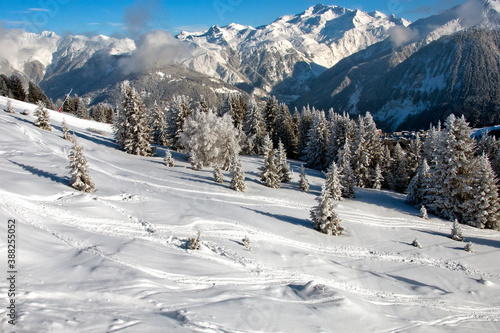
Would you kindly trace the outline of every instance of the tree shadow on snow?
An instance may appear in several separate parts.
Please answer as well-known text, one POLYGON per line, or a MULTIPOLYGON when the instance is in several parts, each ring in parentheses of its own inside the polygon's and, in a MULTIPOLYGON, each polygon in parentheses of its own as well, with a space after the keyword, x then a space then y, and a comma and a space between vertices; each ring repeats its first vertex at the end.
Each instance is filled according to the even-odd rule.
POLYGON ((56 182, 67 185, 69 184, 69 177, 61 177, 55 174, 45 171, 39 169, 35 167, 16 162, 9 160, 12 163, 31 173, 40 177, 47 178, 55 182, 56 182))
POLYGON ((243 207, 244 209, 269 217, 276 219, 296 225, 299 225, 305 227, 309 229, 312 228, 312 223, 310 220, 306 220, 293 217, 279 214, 273 214, 254 209, 248 208, 243 207))
MULTIPOLYGON (((459 244, 463 244, 463 246, 453 247, 463 250, 463 247, 465 247, 466 243, 471 242, 474 244, 488 246, 496 248, 500 248, 500 242, 499 240, 495 240, 484 238, 473 237, 467 236, 467 232, 463 230, 464 242, 459 242, 461 243, 459 244)), ((438 231, 424 230, 418 230, 419 232, 426 233, 433 235, 442 236, 447 238, 451 240, 451 230, 450 228, 450 233, 446 234, 438 231)), ((453 241, 458 243, 459 245, 458 241, 453 241)))

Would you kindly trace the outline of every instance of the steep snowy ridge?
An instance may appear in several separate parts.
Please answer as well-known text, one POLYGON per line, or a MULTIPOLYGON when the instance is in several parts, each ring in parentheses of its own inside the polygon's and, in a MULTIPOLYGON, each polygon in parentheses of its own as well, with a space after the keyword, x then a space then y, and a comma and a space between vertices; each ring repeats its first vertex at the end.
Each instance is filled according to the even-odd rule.
POLYGON ((497 60, 498 39, 495 32, 500 28, 499 2, 495 1, 471 0, 459 6, 455 7, 433 16, 419 20, 406 27, 397 27, 391 30, 388 38, 346 58, 317 78, 311 85, 311 90, 296 101, 296 107, 309 104, 326 109, 332 107, 338 111, 345 111, 355 114, 370 111, 381 126, 386 130, 427 128, 431 121, 443 120, 451 112, 465 113, 474 126, 484 126, 499 121, 495 113, 498 108, 497 87, 498 77, 497 60))
POLYGON ((304 83, 316 76, 345 57, 386 38, 391 27, 409 25, 406 20, 389 17, 379 12, 367 13, 335 6, 316 5, 297 15, 286 15, 268 25, 256 28, 234 24, 224 27, 215 26, 203 33, 193 33, 183 32, 176 37, 195 44, 198 48, 193 59, 186 61, 189 67, 206 74, 218 77, 232 84, 246 83, 268 92, 273 91, 278 94, 295 94, 304 89, 304 83), (276 90, 276 86, 286 79, 287 83, 276 90))
MULTIPOLYGON (((356 198, 338 202, 335 208, 347 230, 338 238, 322 234, 311 228, 309 213, 324 181, 323 173, 306 170, 311 189, 308 193, 298 190, 300 162, 290 161, 294 172, 292 183, 272 190, 260 184, 257 174, 262 162, 259 157, 241 156, 246 176, 247 191, 240 193, 229 189, 227 172, 224 184, 214 183, 212 169, 193 171, 184 154, 173 153, 176 167, 166 167, 163 161, 165 147, 157 147, 158 157, 134 157, 118 150, 106 125, 50 111, 52 132, 34 127, 34 117, 18 114, 26 108, 31 114, 36 106, 12 100, 15 115, 0 111, 0 172, 3 178, 0 193, 0 220, 15 219, 17 243, 16 326, 8 325, 7 306, 0 307, 0 326, 4 332, 106 332, 123 331, 146 332, 372 332, 439 332, 498 331, 500 327, 500 232, 462 226, 465 242, 472 241, 475 252, 464 252, 465 243, 450 239, 452 223, 432 216, 427 221, 418 217, 419 210, 404 203, 404 196, 393 192, 356 188, 356 198), (61 123, 63 116, 80 144, 89 163, 89 171, 97 190, 93 193, 80 193, 69 187, 68 155, 73 145, 62 138, 61 123), (199 232, 203 243, 200 250, 188 250, 186 243, 199 232), (416 237, 423 246, 420 250, 410 244, 416 237), (246 236, 250 241, 248 250, 242 242, 246 236)), ((7 259, 7 237, 0 237, 0 255, 7 259)), ((7 235, 7 223, 0 223, 0 234, 7 235)), ((0 294, 7 295, 7 284, 1 283, 0 294)), ((0 109, 5 108, 8 99, 0 97, 0 109)))

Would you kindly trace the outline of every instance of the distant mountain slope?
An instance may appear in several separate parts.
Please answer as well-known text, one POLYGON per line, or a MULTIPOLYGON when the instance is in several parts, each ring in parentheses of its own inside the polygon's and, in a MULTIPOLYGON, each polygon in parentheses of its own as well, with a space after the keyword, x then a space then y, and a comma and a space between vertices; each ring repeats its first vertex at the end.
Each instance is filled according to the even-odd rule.
POLYGON ((284 16, 269 25, 256 28, 234 24, 224 27, 215 26, 202 33, 193 33, 183 32, 176 37, 196 45, 194 56, 185 62, 187 66, 205 74, 220 78, 229 83, 245 87, 250 91, 256 89, 257 95, 271 92, 279 95, 282 99, 293 98, 293 96, 306 90, 309 81, 344 58, 373 44, 386 38, 391 27, 399 26, 404 27, 410 23, 406 20, 388 16, 379 12, 367 13, 335 6, 316 5, 297 15, 284 16))
POLYGON ((343 60, 315 80, 310 91, 295 102, 297 106, 310 104, 325 109, 332 107, 338 111, 347 111, 354 114, 371 111, 378 122, 385 129, 426 127, 431 120, 443 119, 451 112, 465 113, 474 126, 481 126, 496 121, 497 97, 498 34, 489 30, 500 26, 499 1, 491 1, 473 0, 437 15, 416 22, 404 29, 394 29, 389 38, 343 60), (466 29, 467 33, 458 33, 466 29), (423 112, 428 116, 419 116, 423 112))

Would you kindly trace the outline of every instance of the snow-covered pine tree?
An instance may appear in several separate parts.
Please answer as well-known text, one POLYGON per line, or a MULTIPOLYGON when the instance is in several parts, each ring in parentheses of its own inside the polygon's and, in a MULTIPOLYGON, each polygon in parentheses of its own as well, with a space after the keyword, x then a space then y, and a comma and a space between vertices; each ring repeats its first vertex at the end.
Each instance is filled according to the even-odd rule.
POLYGON ((115 139, 122 149, 129 154, 144 156, 152 156, 152 148, 150 144, 150 137, 149 122, 144 105, 139 95, 134 88, 133 89, 127 81, 123 86, 123 92, 122 103, 117 120, 115 124, 115 139))
POLYGON ((197 111, 186 119, 179 140, 179 144, 186 148, 183 150, 189 155, 190 159, 196 164, 201 163, 201 166, 210 167, 214 165, 218 165, 224 170, 229 170, 230 168, 233 155, 238 154, 241 150, 238 140, 238 130, 234 128, 233 121, 229 113, 219 118, 211 109, 207 112, 197 111))
POLYGON ((419 134, 417 134, 415 139, 411 141, 411 142, 408 148, 407 155, 407 172, 410 179, 414 177, 421 163, 421 159, 423 146, 419 134))
POLYGON ((330 194, 331 198, 335 201, 342 201, 342 186, 340 182, 339 175, 339 170, 336 163, 332 162, 326 174, 325 188, 330 194))
POLYGON ((341 234, 344 229, 341 225, 341 220, 336 213, 334 209, 334 201, 331 195, 330 191, 325 184, 322 189, 322 193, 316 200, 318 201, 318 205, 312 208, 310 212, 311 219, 313 223, 314 228, 319 231, 326 234, 331 235, 337 236, 341 234))
POLYGON ((421 205, 424 201, 424 196, 426 192, 426 186, 429 186, 428 181, 431 176, 429 167, 425 158, 424 158, 421 164, 418 169, 416 175, 412 179, 409 185, 408 190, 408 194, 406 198, 406 203, 413 206, 417 206, 421 205))
POLYGON ((285 149, 289 156, 293 158, 297 156, 297 151, 298 139, 295 132, 294 124, 293 119, 289 110, 285 103, 281 103, 278 108, 278 112, 277 127, 276 129, 279 140, 283 143, 285 149))
POLYGON ((172 156, 171 152, 168 148, 166 151, 166 155, 164 159, 165 165, 168 167, 174 167, 175 165, 175 161, 172 156))
POLYGON ((277 146, 279 137, 277 130, 278 126, 279 110, 278 102, 274 96, 269 96, 266 102, 266 105, 263 113, 265 121, 267 134, 269 133, 270 138, 273 143, 273 147, 277 146))
POLYGON ((167 122, 165 108, 160 105, 155 101, 151 114, 150 127, 151 133, 152 143, 163 146, 170 146, 168 131, 168 127, 167 122))
POLYGON ((486 154, 483 154, 482 156, 475 158, 470 181, 471 181, 469 191, 462 204, 461 211, 463 211, 463 222, 479 228, 499 229, 500 225, 500 204, 498 192, 497 179, 486 154))
POLYGON ((74 188, 79 191, 88 192, 92 192, 95 190, 95 186, 90 177, 88 173, 88 164, 86 159, 83 153, 83 149, 77 142, 76 136, 72 136, 73 147, 68 157, 70 161, 69 165, 67 167, 70 171, 71 177, 70 181, 70 185, 74 188))
POLYGON ((274 188, 280 188, 281 184, 280 169, 277 162, 275 149, 269 149, 273 145, 269 140, 270 146, 267 147, 266 152, 263 157, 263 165, 260 169, 260 173, 259 175, 260 179, 267 187, 274 188))
POLYGON ((415 238, 411 244, 412 245, 415 247, 419 248, 420 250, 422 247, 422 246, 419 241, 418 238, 415 238))
POLYGON ((264 140, 267 133, 264 118, 261 111, 254 101, 251 101, 249 105, 249 109, 246 120, 246 124, 244 129, 249 143, 249 155, 262 155, 263 153, 262 147, 264 146, 264 140))
POLYGON ((62 124, 63 134, 63 138, 68 141, 71 141, 72 139, 69 133, 69 129, 67 124, 65 120, 65 118, 63 118, 62 124))
POLYGON ((181 150, 185 148, 180 145, 179 141, 182 134, 185 120, 193 114, 193 111, 189 108, 192 101, 189 97, 182 95, 177 95, 172 98, 169 104, 168 117, 167 116, 170 139, 172 144, 176 149, 181 150))
POLYGON ((426 207, 423 204, 420 210, 420 217, 423 219, 428 219, 428 215, 426 207))
POLYGON ((85 105, 83 101, 79 97, 75 97, 76 109, 76 116, 81 119, 89 119, 89 114, 88 110, 85 105))
POLYGON ((14 109, 13 109, 11 100, 8 100, 7 103, 6 109, 3 111, 10 113, 15 113, 14 109))
POLYGON ((351 142, 354 134, 354 124, 347 114, 339 115, 341 114, 334 113, 331 120, 330 125, 330 137, 327 150, 328 160, 330 164, 333 161, 335 161, 339 164, 340 158, 339 154, 344 148, 346 140, 347 141, 351 142))
POLYGON ((351 162, 351 152, 350 141, 349 137, 346 137, 345 142, 342 149, 338 152, 337 157, 337 163, 339 167, 340 180, 342 188, 342 196, 345 198, 355 198, 354 188, 355 184, 355 177, 352 169, 351 162))
POLYGON ((390 173, 389 185, 391 190, 402 193, 406 192, 409 182, 409 178, 407 170, 407 159, 405 151, 400 146, 399 141, 394 148, 391 160, 390 173))
POLYGON ((352 158, 353 172, 356 179, 356 183, 358 187, 369 187, 371 183, 372 179, 372 172, 370 166, 371 161, 371 157, 369 152, 367 148, 367 144, 363 134, 358 128, 354 141, 355 145, 354 153, 352 158))
POLYGON ((308 133, 312 126, 313 118, 310 107, 308 106, 303 108, 298 126, 298 156, 306 156, 306 149, 308 141, 308 133))
POLYGON ((214 180, 216 183, 223 184, 224 182, 224 177, 222 172, 219 166, 217 165, 215 165, 214 170, 214 180))
POLYGON ((457 219, 455 219, 453 223, 453 226, 451 230, 451 238, 454 240, 459 241, 463 241, 464 239, 463 235, 462 234, 462 230, 460 225, 457 219))
POLYGON ((230 188, 236 191, 240 192, 244 192, 246 188, 245 181, 245 176, 242 163, 239 159, 237 155, 234 155, 231 170, 231 181, 230 188))
POLYGON ((375 189, 379 190, 383 187, 382 186, 384 179, 382 172, 382 171, 379 164, 377 164, 375 168, 374 175, 373 183, 372 187, 375 189))
POLYGON ((474 243, 470 242, 469 243, 468 242, 464 248, 465 251, 468 252, 474 252, 474 249, 473 244, 474 243))
POLYGON ((48 111, 45 107, 45 104, 41 101, 37 102, 37 107, 33 115, 37 118, 35 122, 35 126, 48 131, 51 131, 52 129, 50 125, 50 116, 48 111))
POLYGON ((287 161, 287 154, 284 145, 280 139, 278 145, 277 157, 277 161, 279 169, 280 178, 282 183, 290 183, 291 181, 291 176, 290 165, 287 161))
POLYGON ((314 169, 323 170, 327 167, 326 162, 327 156, 327 146, 329 135, 329 131, 324 111, 314 111, 313 116, 313 122, 308 134, 308 139, 304 159, 309 167, 314 169))
POLYGON ((307 180, 305 171, 304 164, 301 165, 300 174, 299 185, 301 190, 306 192, 309 191, 310 186, 309 185, 308 180, 307 180))

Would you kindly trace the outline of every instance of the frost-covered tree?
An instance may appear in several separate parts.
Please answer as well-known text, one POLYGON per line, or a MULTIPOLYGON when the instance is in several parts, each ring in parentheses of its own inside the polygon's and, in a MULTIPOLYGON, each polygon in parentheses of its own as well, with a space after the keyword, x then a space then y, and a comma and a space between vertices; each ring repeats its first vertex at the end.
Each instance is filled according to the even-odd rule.
POLYGON ((48 111, 45 107, 45 104, 41 101, 37 102, 37 107, 33 115, 37 118, 35 122, 35 126, 48 131, 51 131, 52 129, 50 125, 50 116, 48 111))
POLYGON ((277 128, 276 129, 278 137, 278 141, 282 142, 287 152, 289 157, 296 157, 297 155, 298 138, 296 134, 294 122, 290 112, 287 106, 283 103, 279 105, 278 110, 277 128))
POLYGON ((419 135, 417 134, 416 138, 412 141, 408 147, 407 154, 407 172, 410 179, 414 177, 418 169, 421 164, 421 161, 423 145, 419 135))
POLYGON ((166 152, 165 159, 164 157, 164 162, 167 167, 174 167, 175 165, 175 160, 173 158, 171 153, 169 149, 167 149, 166 152))
POLYGON ((265 121, 266 126, 266 130, 269 135, 271 140, 273 143, 273 147, 277 146, 279 138, 277 130, 278 126, 279 112, 279 107, 278 102, 274 96, 269 96, 266 102, 266 105, 263 114, 265 121))
POLYGON ((428 219, 428 215, 426 207, 423 204, 420 210, 420 217, 423 219, 428 219))
POLYGON ((331 198, 335 201, 342 201, 342 186, 339 178, 339 170, 336 163, 332 161, 332 163, 328 170, 326 174, 325 188, 330 194, 331 198))
POLYGON ((431 176, 429 167, 425 158, 424 158, 420 166, 417 171, 416 175, 412 179, 408 188, 408 194, 406 198, 406 203, 413 206, 417 206, 421 205, 424 201, 424 196, 426 192, 426 186, 429 186, 428 181, 431 176))
POLYGON ((273 143, 269 140, 268 144, 265 150, 265 153, 263 157, 263 165, 260 169, 259 177, 262 183, 268 187, 273 188, 281 188, 281 182, 280 169, 276 157, 276 153, 275 149, 271 148, 273 143))
POLYGON ((78 97, 75 98, 76 108, 76 116, 81 119, 89 119, 89 113, 87 107, 86 107, 84 102, 78 97))
POLYGON ((334 113, 330 122, 330 136, 327 149, 328 161, 335 161, 339 164, 339 155, 342 149, 344 148, 346 141, 352 142, 354 127, 354 122, 350 119, 348 114, 341 115, 336 113, 334 113))
POLYGON ((177 95, 172 98, 169 104, 168 119, 169 132, 172 146, 181 151, 184 147, 181 146, 179 141, 182 134, 185 122, 187 118, 191 116, 193 112, 190 107, 192 101, 189 97, 182 95, 177 95))
POLYGON ((185 120, 182 133, 178 143, 185 147, 184 151, 188 154, 192 164, 210 167, 214 165, 219 165, 223 170, 230 170, 232 156, 239 153, 241 149, 238 140, 238 131, 234 127, 231 116, 228 113, 221 117, 217 116, 211 109, 207 112, 196 112, 185 120))
POLYGON ((231 181, 230 188, 236 191, 240 192, 244 192, 246 188, 245 181, 245 176, 242 163, 239 159, 237 155, 234 155, 231 168, 231 181))
POLYGON ((73 147, 68 157, 70 162, 67 168, 70 169, 70 173, 71 177, 70 181, 70 185, 74 188, 79 191, 88 192, 92 192, 95 190, 95 186, 90 177, 88 173, 88 164, 87 160, 83 154, 83 148, 77 143, 76 136, 73 135, 72 139, 73 143, 73 147))
POLYGON ((280 140, 278 144, 277 157, 277 161, 279 169, 279 173, 281 178, 281 182, 284 183, 290 183, 291 181, 291 176, 290 165, 287 161, 287 156, 286 151, 284 145, 280 140))
POLYGON ((342 188, 342 196, 345 198, 355 198, 354 188, 355 184, 355 177, 352 169, 351 162, 352 159, 351 154, 350 140, 347 136, 342 149, 338 152, 337 157, 337 163, 339 167, 340 180, 342 188))
POLYGON ((304 156, 306 153, 306 149, 308 141, 308 133, 312 126, 313 118, 310 107, 308 106, 303 108, 301 115, 300 120, 297 126, 298 128, 298 152, 299 156, 304 156))
POLYGON ((63 134, 63 138, 68 141, 70 141, 72 140, 70 135, 69 133, 69 129, 67 124, 65 120, 65 118, 63 118, 62 124, 63 134))
POLYGON ((341 234, 344 229, 341 224, 341 220, 335 211, 334 206, 334 200, 331 195, 330 191, 325 184, 325 186, 323 186, 321 195, 316 199, 318 201, 318 205, 312 208, 310 212, 310 215, 315 229, 325 234, 337 236, 341 234))
POLYGON ((308 136, 307 146, 305 149, 305 154, 304 159, 309 167, 314 169, 323 170, 327 167, 326 163, 327 159, 327 146, 329 135, 329 131, 324 111, 314 111, 312 125, 309 131, 308 136))
POLYGON ((167 119, 166 115, 165 108, 161 106, 155 101, 153 108, 151 112, 150 129, 151 131, 152 143, 163 146, 170 146, 168 130, 167 119))
POLYGON ((26 101, 26 92, 24 88, 21 79, 17 76, 12 74, 8 80, 8 87, 14 99, 22 101, 26 101))
POLYGON ((390 189, 400 193, 404 193, 407 189, 409 182, 409 177, 407 169, 407 157, 405 151, 401 147, 398 141, 395 147, 391 158, 390 175, 389 183, 390 189))
POLYGON ((263 153, 262 147, 264 146, 264 140, 267 134, 265 121, 262 112, 254 102, 250 102, 249 109, 246 119, 246 124, 244 129, 248 140, 249 151, 247 152, 251 155, 262 155, 263 153))
POLYGON ((379 164, 377 164, 375 168, 373 182, 372 188, 379 190, 383 187, 382 186, 384 179, 382 172, 382 169, 381 169, 379 164))
POLYGON ((309 191, 310 186, 307 179, 304 166, 303 164, 301 165, 300 174, 299 185, 301 190, 306 192, 309 191))
POLYGON ((7 109, 3 110, 9 113, 15 113, 13 106, 12 108, 12 103, 10 99, 9 101, 8 99, 6 108, 7 109))
POLYGON ((217 165, 215 165, 214 170, 214 180, 216 183, 223 184, 224 182, 224 177, 222 172, 219 166, 217 165))
POLYGON ((141 98, 134 88, 133 89, 128 82, 123 85, 122 94, 122 102, 118 117, 114 125, 115 131, 115 137, 116 141, 122 149, 129 154, 144 156, 152 156, 152 151, 148 117, 147 118, 146 110, 141 98))
POLYGON ((469 243, 468 242, 464 248, 465 251, 468 252, 474 252, 474 249, 473 244, 474 243, 470 242, 469 243))
POLYGON ((461 211, 463 212, 462 221, 467 224, 480 228, 499 229, 500 225, 500 204, 498 192, 497 180, 488 158, 485 154, 474 159, 473 167, 473 171, 471 175, 469 190, 462 204, 461 211))
POLYGON ((464 241, 464 238, 462 234, 462 230, 460 225, 457 219, 455 219, 451 231, 451 237, 453 240, 460 241, 464 241))

